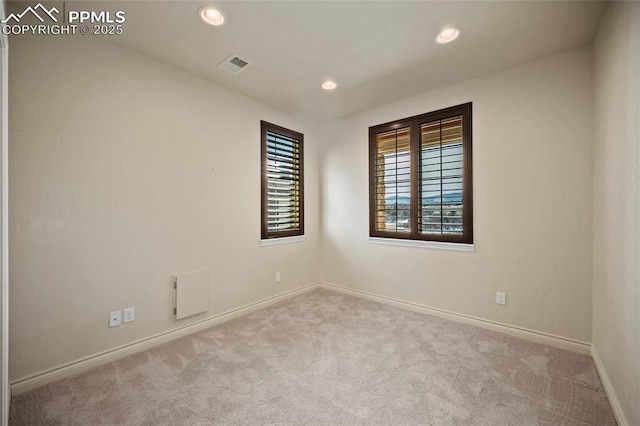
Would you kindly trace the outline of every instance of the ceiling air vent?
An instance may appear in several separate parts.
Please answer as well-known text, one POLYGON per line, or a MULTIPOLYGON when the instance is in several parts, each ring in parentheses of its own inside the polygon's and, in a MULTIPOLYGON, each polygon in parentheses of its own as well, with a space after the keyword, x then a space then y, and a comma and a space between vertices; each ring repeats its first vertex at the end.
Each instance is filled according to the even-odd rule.
POLYGON ((218 65, 218 67, 233 74, 237 74, 238 73, 250 65, 250 63, 246 61, 235 55, 231 55, 231 56, 218 65))

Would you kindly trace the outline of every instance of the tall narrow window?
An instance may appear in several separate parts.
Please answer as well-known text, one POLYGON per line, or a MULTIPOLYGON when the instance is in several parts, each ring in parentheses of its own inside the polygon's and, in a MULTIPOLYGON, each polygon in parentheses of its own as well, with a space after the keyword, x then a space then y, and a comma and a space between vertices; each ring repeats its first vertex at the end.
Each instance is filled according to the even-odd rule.
POLYGON ((472 194, 471 104, 470 103, 377 126, 370 127, 370 236, 377 237, 465 243, 473 243, 472 194))
POLYGON ((303 135, 297 132, 265 122, 261 121, 261 165, 262 176, 261 185, 262 239, 304 235, 303 135))

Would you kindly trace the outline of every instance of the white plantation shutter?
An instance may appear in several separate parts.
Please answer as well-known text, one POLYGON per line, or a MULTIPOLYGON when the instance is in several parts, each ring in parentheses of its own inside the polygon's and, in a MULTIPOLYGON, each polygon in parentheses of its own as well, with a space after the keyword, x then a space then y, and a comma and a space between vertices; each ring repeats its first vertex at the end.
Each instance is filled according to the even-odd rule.
POLYGON ((410 201, 410 182, 411 170, 410 147, 410 129, 406 127, 376 134, 375 183, 375 226, 377 230, 381 230, 401 232, 409 232, 410 201))
POLYGON ((463 116, 457 116, 446 119, 427 123, 420 125, 420 172, 419 185, 421 193, 420 201, 421 205, 418 228, 420 233, 463 235, 463 206, 464 202, 463 189, 463 116))
POLYGON ((303 161, 303 135, 299 133, 262 121, 262 239, 299 235, 304 235, 303 161))

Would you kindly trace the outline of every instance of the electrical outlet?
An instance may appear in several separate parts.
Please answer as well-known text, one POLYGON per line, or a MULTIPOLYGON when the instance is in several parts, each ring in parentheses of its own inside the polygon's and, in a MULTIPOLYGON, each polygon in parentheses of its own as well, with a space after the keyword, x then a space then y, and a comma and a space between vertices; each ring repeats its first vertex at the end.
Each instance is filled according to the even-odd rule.
POLYGON ((110 312, 109 321, 109 327, 115 327, 121 325, 122 321, 122 311, 112 311, 114 312, 110 312))
POLYGON ((506 303, 506 293, 502 292, 497 292, 496 295, 496 303, 501 305, 505 305, 506 303))
POLYGON ((134 321, 135 317, 134 312, 134 308, 132 307, 130 308, 128 308, 124 309, 124 323, 126 323, 134 321))
POLYGON ((275 276, 275 280, 276 282, 280 282, 281 280, 281 274, 280 272, 276 272, 275 276))

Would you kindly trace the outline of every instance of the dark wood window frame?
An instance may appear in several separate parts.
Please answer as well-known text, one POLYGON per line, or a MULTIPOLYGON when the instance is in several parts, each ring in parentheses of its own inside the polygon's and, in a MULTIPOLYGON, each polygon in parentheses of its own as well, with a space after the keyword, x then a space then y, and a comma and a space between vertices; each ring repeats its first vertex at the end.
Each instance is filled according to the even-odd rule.
POLYGON ((265 121, 261 121, 261 237, 263 240, 304 235, 304 136, 303 134, 265 121), (297 141, 297 147, 293 150, 297 152, 298 164, 297 175, 298 179, 293 179, 297 184, 298 191, 296 199, 297 203, 297 223, 295 223, 293 228, 277 231, 270 230, 268 226, 269 205, 268 202, 268 139, 269 133, 283 136, 286 138, 297 141))
MULTIPOLYGON (((370 236, 375 237, 412 240, 469 244, 473 244, 473 201, 472 178, 472 102, 375 126, 369 127, 369 208, 370 236), (450 119, 462 115, 462 234, 419 232, 420 215, 423 208, 420 184, 420 164, 421 149, 420 130, 423 125, 437 121, 450 119), (380 197, 376 197, 378 191, 376 177, 377 170, 378 144, 376 135, 396 130, 402 129, 406 132, 407 127, 410 133, 409 144, 410 171, 409 223, 407 232, 398 231, 398 192, 396 192, 396 230, 376 229, 376 214, 380 215, 380 207, 375 204, 380 202, 380 197)), ((444 193, 441 185, 440 194, 440 204, 444 205, 444 193)), ((444 179, 441 171, 440 183, 444 179)), ((443 230, 445 222, 440 222, 443 230)), ((398 146, 396 135, 396 147, 398 146)))

